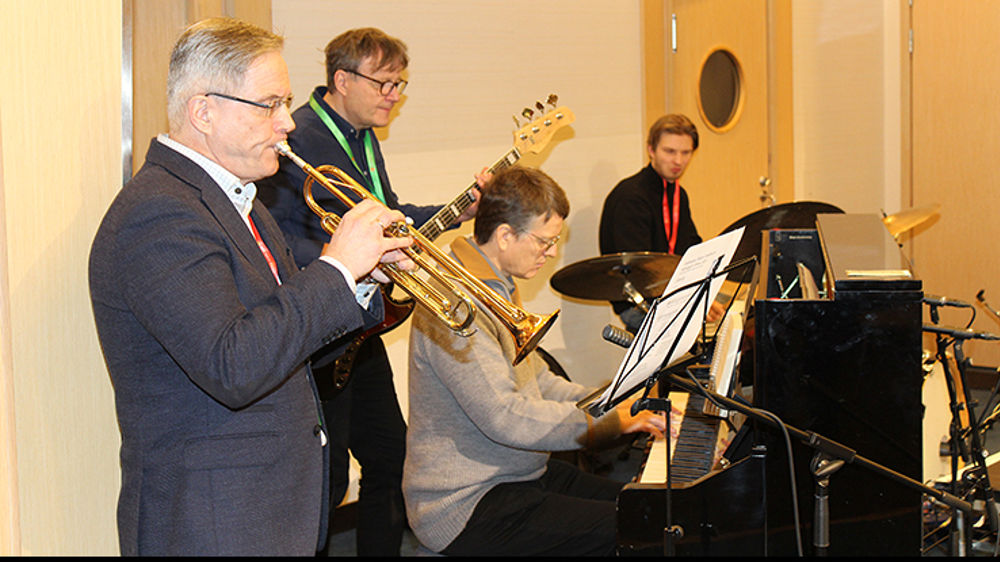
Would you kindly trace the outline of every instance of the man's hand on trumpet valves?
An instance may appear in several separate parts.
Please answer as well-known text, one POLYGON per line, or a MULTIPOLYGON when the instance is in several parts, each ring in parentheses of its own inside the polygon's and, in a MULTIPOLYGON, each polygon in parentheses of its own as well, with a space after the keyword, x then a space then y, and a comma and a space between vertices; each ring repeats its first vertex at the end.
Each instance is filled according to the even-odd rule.
POLYGON ((379 263, 393 263, 405 270, 413 269, 413 263, 400 249, 410 246, 413 241, 411 237, 387 237, 384 229, 394 222, 404 221, 404 216, 398 211, 392 210, 372 200, 363 200, 343 215, 339 225, 323 249, 323 254, 337 260, 349 270, 356 280, 362 279, 371 273, 379 282, 387 282, 388 278, 377 270, 373 271, 379 263))

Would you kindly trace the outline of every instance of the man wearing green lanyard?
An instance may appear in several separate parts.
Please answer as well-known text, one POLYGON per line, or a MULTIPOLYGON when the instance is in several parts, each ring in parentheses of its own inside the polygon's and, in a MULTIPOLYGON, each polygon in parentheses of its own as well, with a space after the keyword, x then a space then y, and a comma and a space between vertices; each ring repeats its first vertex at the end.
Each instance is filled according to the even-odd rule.
MULTIPOLYGON (((401 77, 409 62, 405 43, 372 27, 350 30, 334 38, 325 48, 327 83, 314 89, 307 102, 292 113, 297 127, 288 137, 291 149, 312 165, 332 164, 348 174, 391 208, 400 210, 419 227, 442 207, 402 204, 391 188, 379 142, 371 128, 388 126, 392 109, 408 84, 401 77)), ((335 356, 322 350, 311 358, 331 441, 331 506, 337 506, 347 492, 349 449, 362 468, 357 521, 357 555, 398 556, 405 520, 401 484, 406 428, 395 393, 389 361, 382 340, 376 335, 365 338, 354 356, 347 384, 339 389, 333 385, 335 356)), ((283 159, 278 174, 258 183, 258 193, 283 230, 298 264, 308 264, 319 255, 330 236, 323 231, 319 219, 305 204, 301 190, 306 176, 299 167, 283 159)), ((312 196, 326 210, 342 215, 347 207, 317 185, 312 196)), ((473 217, 478 203, 471 204, 457 219, 458 223, 473 217)))

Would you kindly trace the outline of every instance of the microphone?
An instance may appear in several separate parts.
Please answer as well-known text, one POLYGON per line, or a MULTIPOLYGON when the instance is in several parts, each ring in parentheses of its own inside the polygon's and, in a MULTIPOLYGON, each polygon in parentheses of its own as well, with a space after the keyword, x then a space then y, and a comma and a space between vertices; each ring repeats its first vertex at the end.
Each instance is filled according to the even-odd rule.
POLYGON ((933 325, 925 325, 923 327, 923 331, 946 335, 950 336, 956 339, 963 339, 1000 340, 1000 336, 986 332, 973 331, 969 330, 961 330, 950 328, 946 328, 933 325))
POLYGON ((961 308, 972 308, 972 305, 963 301, 943 296, 925 294, 923 298, 924 303, 934 306, 947 306, 961 308))
POLYGON ((603 339, 616 344, 624 348, 629 348, 635 337, 634 335, 626 330, 622 329, 608 323, 604 328, 602 332, 603 339))

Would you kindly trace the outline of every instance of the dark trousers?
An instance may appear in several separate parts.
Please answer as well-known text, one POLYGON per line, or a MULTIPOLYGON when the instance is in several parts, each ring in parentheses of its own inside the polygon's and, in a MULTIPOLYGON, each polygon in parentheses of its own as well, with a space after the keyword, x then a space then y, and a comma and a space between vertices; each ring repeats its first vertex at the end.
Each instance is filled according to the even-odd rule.
MULTIPOLYGON (((367 339, 358 351, 348 384, 338 392, 332 392, 319 384, 324 415, 330 438, 331 472, 331 505, 333 510, 345 496, 349 482, 349 450, 362 467, 357 511, 356 543, 358 556, 399 556, 403 532, 406 525, 401 483, 404 458, 406 425, 401 412, 393 383, 391 367, 381 337, 374 336, 367 339)), ((317 377, 330 376, 321 369, 317 377)), ((331 525, 336 515, 335 511, 331 517, 331 525)))
POLYGON ((480 500, 462 532, 441 552, 447 555, 470 556, 612 556, 616 550, 616 498, 624 483, 587 473, 568 463, 551 458, 544 475, 536 481, 501 484, 494 487, 480 500))

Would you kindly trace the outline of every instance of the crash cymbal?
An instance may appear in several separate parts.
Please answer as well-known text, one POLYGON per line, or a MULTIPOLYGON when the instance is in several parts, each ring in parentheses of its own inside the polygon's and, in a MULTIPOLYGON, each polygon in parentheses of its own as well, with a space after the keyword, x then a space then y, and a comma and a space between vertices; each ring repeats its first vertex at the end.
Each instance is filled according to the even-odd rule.
POLYGON ((721 232, 723 234, 737 229, 741 227, 746 227, 739 245, 730 263, 736 263, 755 255, 759 262, 762 241, 761 234, 764 230, 777 229, 816 229, 816 215, 823 213, 845 213, 841 209, 831 204, 820 202, 805 201, 780 204, 758 210, 739 219, 721 232))
POLYGON ((645 252, 625 252, 599 256, 574 263, 561 269, 551 278, 550 283, 553 289, 567 296, 589 300, 621 301, 628 300, 624 293, 627 282, 645 298, 655 298, 660 296, 680 260, 680 256, 665 253, 645 252))
POLYGON ((904 211, 883 217, 883 221, 891 235, 895 238, 909 230, 923 223, 938 214, 940 209, 940 204, 934 204, 928 206, 904 211))

